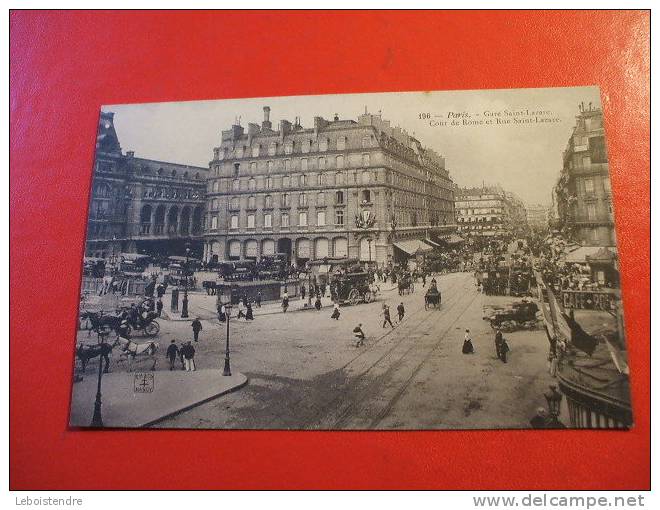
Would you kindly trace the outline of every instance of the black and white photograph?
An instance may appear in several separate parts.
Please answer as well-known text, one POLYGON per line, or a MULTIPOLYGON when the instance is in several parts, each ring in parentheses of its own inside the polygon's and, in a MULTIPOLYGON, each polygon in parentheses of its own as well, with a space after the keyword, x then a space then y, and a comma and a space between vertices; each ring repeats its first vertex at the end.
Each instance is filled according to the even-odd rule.
POLYGON ((71 341, 73 376, 69 426, 87 428, 248 429, 323 430, 630 429, 633 425, 612 195, 608 167, 606 125, 598 86, 565 88, 376 93, 108 105, 99 112, 98 133, 89 133, 90 146, 96 140, 94 168, 90 169, 89 215, 84 250, 77 334, 71 341))

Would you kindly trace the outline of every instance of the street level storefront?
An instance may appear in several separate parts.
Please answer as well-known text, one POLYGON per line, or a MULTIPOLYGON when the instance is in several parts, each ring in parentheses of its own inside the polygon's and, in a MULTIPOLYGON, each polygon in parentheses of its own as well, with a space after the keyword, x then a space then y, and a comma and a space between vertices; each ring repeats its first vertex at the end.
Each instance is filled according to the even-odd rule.
POLYGON ((423 265, 425 259, 425 255, 433 251, 434 248, 420 239, 412 239, 399 241, 393 243, 394 249, 394 260, 396 264, 408 265, 411 269, 423 265))

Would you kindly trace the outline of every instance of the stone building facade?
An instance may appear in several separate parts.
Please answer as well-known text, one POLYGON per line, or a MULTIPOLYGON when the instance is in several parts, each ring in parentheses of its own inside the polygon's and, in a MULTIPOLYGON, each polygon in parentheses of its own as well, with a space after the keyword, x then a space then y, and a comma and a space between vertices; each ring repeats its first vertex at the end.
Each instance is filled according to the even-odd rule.
POLYGON ((528 221, 524 204, 515 194, 505 191, 500 185, 468 188, 458 188, 456 198, 456 206, 458 229, 459 233, 472 237, 495 237, 507 235, 515 235, 525 229, 528 221))
POLYGON ((286 253, 294 264, 303 265, 307 260, 329 257, 349 257, 383 265, 414 254, 413 246, 429 248, 423 240, 455 230, 453 184, 441 157, 400 128, 393 127, 379 115, 365 113, 354 120, 314 118, 314 127, 304 128, 297 119, 293 122, 282 120, 277 130, 272 129, 269 107, 265 107, 262 124, 235 125, 222 133, 220 144, 213 152, 207 189, 204 257, 205 261, 255 259, 274 253, 286 253))
POLYGON ((580 104, 575 126, 563 154, 563 167, 554 190, 554 203, 557 209, 557 226, 570 238, 585 246, 616 246, 616 241, 608 161, 602 111, 590 105, 580 104))
POLYGON ((538 228, 540 229, 548 227, 549 223, 549 207, 545 205, 539 204, 528 204, 526 207, 527 218, 527 222, 530 227, 538 228))
POLYGON ((102 111, 100 118, 88 221, 88 226, 85 255, 108 258, 125 252, 167 256, 185 254, 185 244, 190 243, 192 254, 201 257, 206 185, 208 169, 135 157, 133 152, 123 153, 114 127, 114 113, 102 111))

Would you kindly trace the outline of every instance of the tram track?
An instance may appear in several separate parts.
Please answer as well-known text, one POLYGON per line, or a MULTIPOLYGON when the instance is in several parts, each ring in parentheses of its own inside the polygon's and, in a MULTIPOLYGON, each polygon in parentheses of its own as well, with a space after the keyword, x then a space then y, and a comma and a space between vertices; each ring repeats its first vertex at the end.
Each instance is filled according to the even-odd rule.
MULTIPOLYGON (((467 299, 457 299, 448 307, 441 310, 441 314, 431 314, 417 323, 414 327, 402 334, 400 338, 380 356, 359 373, 352 377, 349 383, 327 404, 304 423, 303 428, 320 429, 324 430, 345 428, 348 421, 359 414, 355 412, 369 399, 374 398, 378 399, 383 380, 392 379, 393 373, 400 369, 402 361, 408 357, 412 351, 420 349, 420 345, 413 339, 409 347, 387 365, 383 363, 389 358, 395 356, 395 351, 412 337, 418 336, 423 332, 428 330, 427 326, 431 323, 450 317, 453 310, 462 305, 463 309, 440 334, 440 339, 432 344, 420 363, 413 370, 412 374, 398 390, 386 406, 386 412, 381 412, 371 420, 366 428, 373 428, 384 418, 395 403, 399 400, 426 362, 439 346, 447 333, 460 319, 472 305, 477 296, 476 292, 471 296, 468 292, 463 294, 467 299), (379 370, 384 370, 379 374, 372 374, 379 370), (370 374, 373 378, 367 379, 370 374)), ((465 280, 459 281, 451 289, 464 286, 465 280)), ((355 361, 356 357, 344 366, 346 366, 355 361)))

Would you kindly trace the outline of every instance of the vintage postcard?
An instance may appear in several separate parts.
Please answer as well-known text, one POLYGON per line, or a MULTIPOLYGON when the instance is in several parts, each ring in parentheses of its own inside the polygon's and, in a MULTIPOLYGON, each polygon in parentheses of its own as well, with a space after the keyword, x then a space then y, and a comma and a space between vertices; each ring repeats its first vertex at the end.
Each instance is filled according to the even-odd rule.
POLYGON ((71 341, 75 350, 70 425, 76 427, 147 427, 212 429, 417 430, 437 429, 630 428, 633 423, 604 117, 598 87, 333 95, 105 106, 100 113, 91 183, 77 337, 71 341))

